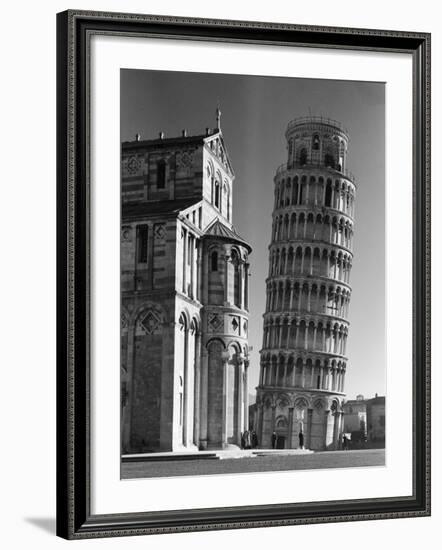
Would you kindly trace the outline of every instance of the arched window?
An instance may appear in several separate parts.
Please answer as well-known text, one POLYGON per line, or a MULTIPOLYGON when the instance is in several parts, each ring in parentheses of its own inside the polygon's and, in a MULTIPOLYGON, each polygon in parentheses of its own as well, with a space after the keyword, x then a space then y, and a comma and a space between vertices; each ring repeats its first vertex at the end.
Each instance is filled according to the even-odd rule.
POLYGON ((328 167, 334 168, 335 164, 334 158, 332 154, 329 152, 328 151, 325 155, 324 160, 325 165, 328 167))
POLYGON ((219 208, 220 204, 220 184, 218 180, 215 181, 214 196, 214 204, 216 208, 219 208))
POLYGON ((298 177, 296 176, 294 180, 293 187, 293 204, 296 205, 298 204, 298 177))
POLYGON ((304 175, 301 180, 300 186, 299 197, 299 204, 302 205, 304 200, 304 193, 306 185, 306 178, 304 175))
POLYGON ((234 305, 241 308, 241 274, 240 259, 238 253, 234 250, 232 253, 232 261, 234 273, 234 305))
POLYGON ((285 182, 284 178, 281 182, 280 187, 280 200, 279 205, 280 207, 284 206, 284 200, 285 186, 285 182))
POLYGON ((213 251, 211 255, 211 271, 218 271, 218 253, 217 251, 213 251))
POLYGON ((157 189, 163 189, 165 188, 166 180, 166 164, 165 160, 160 160, 157 164, 157 189))
POLYGON ((182 313, 179 318, 179 344, 182 351, 183 363, 182 368, 182 372, 179 378, 180 385, 179 392, 179 419, 182 432, 182 441, 185 445, 187 436, 187 391, 188 369, 188 324, 185 315, 182 313))
POLYGON ((319 150, 320 145, 320 141, 319 136, 317 133, 313 138, 313 144, 312 149, 315 150, 319 150))
POLYGON ((291 192, 291 184, 290 177, 287 181, 286 186, 285 200, 285 204, 286 206, 290 204, 291 192))
POLYGON ((307 164, 307 150, 306 148, 302 148, 300 152, 299 162, 301 166, 307 164))
POLYGON ((332 190, 332 186, 331 183, 327 183, 326 189, 325 200, 325 206, 331 207, 332 190))

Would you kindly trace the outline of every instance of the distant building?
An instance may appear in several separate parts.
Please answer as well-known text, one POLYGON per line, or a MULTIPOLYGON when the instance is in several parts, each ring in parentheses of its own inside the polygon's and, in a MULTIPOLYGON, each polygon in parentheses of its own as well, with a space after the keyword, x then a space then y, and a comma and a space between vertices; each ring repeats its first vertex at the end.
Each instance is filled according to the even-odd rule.
POLYGON ((344 418, 344 433, 350 434, 351 440, 351 447, 355 448, 361 445, 372 447, 381 447, 385 446, 385 396, 379 396, 376 394, 374 398, 369 399, 365 399, 363 395, 358 395, 356 400, 348 400, 343 404, 344 418))
POLYGON ((184 131, 180 137, 167 138, 161 133, 158 139, 142 140, 138 134, 135 140, 122 144, 121 296, 121 403, 122 451, 127 453, 224 448, 241 443, 241 434, 248 426, 247 384, 248 358, 248 287, 250 246, 236 232, 232 224, 232 190, 234 174, 220 127, 220 114, 218 110, 217 128, 192 137, 184 131))
POLYGON ((367 436, 367 411, 366 402, 362 395, 358 395, 356 400, 348 400, 343 404, 344 420, 344 433, 349 434, 354 434, 353 439, 357 438, 365 441, 367 436))
POLYGON ((367 401, 367 421, 368 441, 374 444, 381 445, 385 445, 385 396, 378 396, 376 393, 375 397, 367 401))

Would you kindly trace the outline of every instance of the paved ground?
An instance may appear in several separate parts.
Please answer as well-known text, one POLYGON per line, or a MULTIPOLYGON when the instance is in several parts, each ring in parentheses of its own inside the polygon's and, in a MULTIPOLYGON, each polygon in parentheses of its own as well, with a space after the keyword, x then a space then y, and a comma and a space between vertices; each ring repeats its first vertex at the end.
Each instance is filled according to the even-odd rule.
POLYGON ((264 456, 249 458, 214 460, 204 460, 198 459, 185 461, 137 462, 126 463, 122 465, 121 478, 126 479, 148 477, 165 477, 191 475, 223 474, 237 473, 313 469, 343 468, 354 467, 379 466, 385 465, 385 449, 371 449, 369 450, 339 451, 316 452, 312 454, 289 456, 264 456))

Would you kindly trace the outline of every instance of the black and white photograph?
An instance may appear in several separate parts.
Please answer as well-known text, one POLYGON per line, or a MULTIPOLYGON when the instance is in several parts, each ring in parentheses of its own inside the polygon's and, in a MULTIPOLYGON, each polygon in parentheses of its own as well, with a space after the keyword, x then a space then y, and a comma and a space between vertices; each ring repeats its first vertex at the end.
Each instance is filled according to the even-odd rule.
POLYGON ((328 540, 358 540, 362 537, 349 526, 354 521, 421 517, 430 515, 430 35, 425 32, 279 23, 226 19, 68 10, 57 15, 57 253, 57 514, 57 535, 68 539, 185 533, 192 531, 301 526, 346 522, 350 530, 328 540))
POLYGON ((442 107, 442 31, 437 0, 397 3, 374 0, 361 7, 348 0, 303 2, 112 0, 38 3, 27 1, 2 5, 2 165, 2 417, 2 547, 8 550, 64 550, 70 540, 90 550, 131 550, 322 549, 355 546, 357 550, 436 548, 442 533, 442 402, 438 391, 442 383, 442 195, 442 107))
POLYGON ((122 479, 297 470, 385 466, 386 426, 388 391, 386 381, 385 208, 385 83, 377 82, 151 70, 120 69, 121 192, 121 235, 120 258, 121 317, 121 475, 122 479))

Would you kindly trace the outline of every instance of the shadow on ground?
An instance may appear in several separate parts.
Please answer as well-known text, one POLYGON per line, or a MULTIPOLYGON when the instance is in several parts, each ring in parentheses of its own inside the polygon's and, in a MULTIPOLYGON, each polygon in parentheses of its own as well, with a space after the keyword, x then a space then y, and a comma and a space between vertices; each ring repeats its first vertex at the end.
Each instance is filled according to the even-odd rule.
POLYGON ((24 518, 27 522, 51 534, 55 534, 56 528, 56 519, 53 517, 46 517, 42 518, 24 518))

